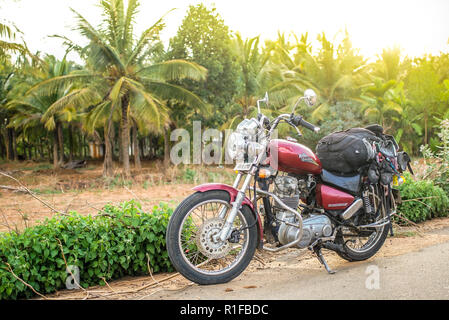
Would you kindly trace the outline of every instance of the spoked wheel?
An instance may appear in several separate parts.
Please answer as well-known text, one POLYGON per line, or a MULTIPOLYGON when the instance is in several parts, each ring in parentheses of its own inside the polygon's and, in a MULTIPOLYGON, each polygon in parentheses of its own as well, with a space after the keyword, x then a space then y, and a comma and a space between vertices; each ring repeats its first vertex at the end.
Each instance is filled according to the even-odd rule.
MULTIPOLYGON (((368 259, 377 253, 377 252, 382 246, 388 234, 390 224, 384 224, 383 226, 375 228, 366 228, 361 231, 356 231, 352 228, 347 227, 343 227, 338 237, 338 241, 344 245, 344 251, 337 252, 341 257, 349 261, 360 261, 368 259)), ((390 206, 384 195, 384 187, 380 185, 370 186, 369 198, 375 214, 368 216, 363 212, 357 218, 357 226, 371 224, 381 221, 386 221, 387 217, 391 210, 390 206)))
POLYGON ((190 280, 199 284, 215 284, 228 282, 236 277, 246 268, 253 256, 257 245, 257 228, 254 223, 255 219, 250 209, 243 205, 235 218, 232 230, 240 230, 240 236, 232 241, 220 241, 217 237, 221 230, 232 207, 229 203, 229 195, 226 191, 213 191, 195 193, 183 201, 174 212, 168 224, 166 239, 168 254, 176 270, 190 280))

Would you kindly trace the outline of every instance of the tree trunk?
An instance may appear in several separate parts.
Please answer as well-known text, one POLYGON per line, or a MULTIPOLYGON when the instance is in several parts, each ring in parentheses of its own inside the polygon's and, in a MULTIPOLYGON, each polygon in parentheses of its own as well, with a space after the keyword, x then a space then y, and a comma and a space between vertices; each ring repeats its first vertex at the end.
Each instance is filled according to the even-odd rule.
POLYGON ((4 146, 3 139, 0 139, 0 156, 3 160, 5 157, 5 150, 4 146))
POLYGON ((123 164, 123 150, 121 140, 122 142, 122 126, 120 123, 119 127, 118 132, 119 130, 119 136, 117 140, 119 152, 119 163, 123 164))
POLYGON ((83 155, 83 143, 82 141, 83 137, 80 133, 78 136, 78 154, 79 158, 84 158, 83 155))
POLYGON ((4 159, 9 160, 10 160, 11 154, 10 146, 9 141, 9 133, 8 129, 4 128, 2 130, 2 134, 5 148, 6 158, 4 159))
POLYGON ((86 137, 87 136, 83 135, 83 145, 82 143, 83 147, 82 146, 83 150, 83 158, 86 159, 89 151, 89 147, 85 145, 87 144, 86 141, 86 137))
POLYGON ((69 143, 69 161, 70 163, 73 159, 73 128, 71 124, 68 125, 69 143))
POLYGON ((62 123, 58 121, 56 124, 57 132, 57 136, 59 156, 59 163, 62 164, 63 164, 64 160, 64 151, 63 136, 63 132, 62 123))
POLYGON ((142 139, 138 139, 139 149, 139 153, 141 158, 144 159, 145 157, 145 146, 144 148, 145 143, 145 139, 143 137, 142 139))
POLYGON ((58 130, 56 129, 52 132, 54 133, 53 138, 53 165, 54 169, 57 169, 58 167, 58 130))
POLYGON ((48 162, 51 163, 52 161, 52 145, 49 140, 47 144, 46 143, 47 149, 48 154, 47 152, 48 159, 48 162))
POLYGON ((170 152, 169 147, 170 149, 169 136, 169 129, 165 127, 164 128, 164 167, 167 168, 168 168, 170 161, 170 152))
POLYGON ((112 124, 110 123, 105 125, 104 130, 104 134, 105 150, 103 168, 103 176, 106 177, 112 177, 113 175, 113 167, 112 154, 111 135, 111 130, 112 124))
POLYGON ((121 118, 122 134, 121 136, 122 140, 121 142, 122 146, 123 168, 123 172, 126 177, 130 176, 129 150, 129 128, 128 115, 129 97, 125 94, 122 98, 122 116, 121 118))
POLYGON ((44 159, 44 153, 42 145, 42 142, 40 141, 37 146, 37 151, 39 154, 39 159, 44 159))
POLYGON ((139 151, 138 133, 137 126, 134 122, 133 125, 133 131, 132 133, 133 141, 134 160, 135 168, 141 171, 140 149, 139 151))
POLYGON ((12 128, 11 131, 12 142, 12 146, 13 160, 16 161, 18 160, 17 144, 16 137, 16 132, 14 128, 12 128))

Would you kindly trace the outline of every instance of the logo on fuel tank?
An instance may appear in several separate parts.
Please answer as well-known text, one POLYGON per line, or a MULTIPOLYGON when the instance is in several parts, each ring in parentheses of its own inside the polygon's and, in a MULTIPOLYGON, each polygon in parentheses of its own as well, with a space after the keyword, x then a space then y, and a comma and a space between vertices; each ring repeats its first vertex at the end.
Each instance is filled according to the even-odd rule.
POLYGON ((298 156, 302 162, 306 162, 314 164, 318 165, 317 164, 310 156, 305 153, 300 153, 298 156))

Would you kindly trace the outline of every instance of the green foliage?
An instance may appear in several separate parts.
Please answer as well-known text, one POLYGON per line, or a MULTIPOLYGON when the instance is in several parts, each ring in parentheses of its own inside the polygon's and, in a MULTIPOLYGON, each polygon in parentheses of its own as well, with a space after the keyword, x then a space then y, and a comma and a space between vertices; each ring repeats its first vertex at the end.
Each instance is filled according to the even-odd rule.
POLYGON ((165 203, 154 207, 151 213, 143 212, 140 204, 134 201, 129 201, 117 206, 107 205, 98 216, 82 216, 73 212, 68 216, 59 215, 46 220, 43 224, 27 228, 21 233, 12 232, 0 234, 0 299, 14 299, 33 296, 33 292, 8 271, 7 262, 11 267, 12 271, 36 290, 43 294, 65 288, 66 280, 69 275, 66 271, 65 257, 68 266, 78 266, 80 273, 80 285, 85 288, 89 286, 103 284, 102 278, 108 280, 130 275, 141 275, 147 273, 147 253, 153 272, 173 271, 165 246, 165 232, 172 210, 165 203), (62 254, 58 239, 62 245, 64 256, 62 254))
POLYGON ((403 202, 398 207, 399 212, 408 219, 414 222, 421 222, 434 217, 443 217, 449 215, 449 198, 442 188, 437 186, 430 180, 414 180, 410 174, 406 173, 405 175, 406 181, 403 185, 399 186, 399 188, 403 202))
MULTIPOLYGON (((214 109, 220 111, 205 115, 206 114, 195 115, 197 120, 199 116, 210 127, 217 126, 225 121, 224 114, 226 111, 225 107, 231 103, 238 90, 239 86, 238 80, 239 76, 239 69, 236 56, 232 49, 232 45, 229 28, 225 24, 223 20, 217 12, 215 8, 209 9, 202 4, 194 6, 190 6, 186 15, 175 37, 170 40, 170 44, 168 52, 168 57, 172 59, 185 59, 189 61, 193 61, 204 67, 208 70, 207 81, 202 83, 196 81, 186 80, 180 81, 184 86, 199 96, 206 102, 212 105, 214 109)), ((174 123, 179 117, 182 121, 193 112, 191 108, 176 109, 174 123)))
POLYGON ((197 174, 195 170, 188 168, 187 167, 183 174, 183 178, 182 176, 183 181, 190 183, 193 183, 196 175, 197 174))
POLYGON ((421 150, 420 150, 423 154, 426 161, 427 168, 426 169, 425 176, 432 176, 434 183, 444 189, 449 196, 449 119, 444 119, 446 120, 441 121, 440 127, 440 131, 437 135, 440 140, 436 148, 439 150, 436 153, 432 152, 428 146, 421 146, 421 150))

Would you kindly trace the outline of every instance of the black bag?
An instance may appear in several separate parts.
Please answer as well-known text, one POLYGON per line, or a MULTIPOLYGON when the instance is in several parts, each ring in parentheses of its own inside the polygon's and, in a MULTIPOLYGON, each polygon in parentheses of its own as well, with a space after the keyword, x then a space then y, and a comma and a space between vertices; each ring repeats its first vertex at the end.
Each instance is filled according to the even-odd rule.
POLYGON ((379 142, 380 140, 372 131, 361 128, 354 128, 343 131, 335 132, 321 139, 318 143, 316 149, 316 153, 321 162, 323 169, 340 174, 353 174, 358 173, 359 169, 369 164, 375 158, 375 150, 372 146, 372 142, 379 142))

